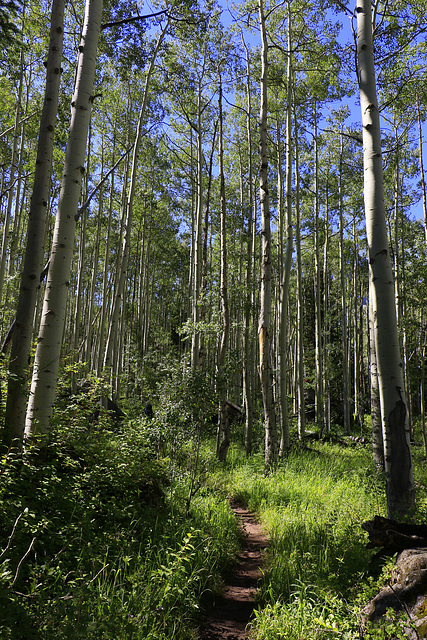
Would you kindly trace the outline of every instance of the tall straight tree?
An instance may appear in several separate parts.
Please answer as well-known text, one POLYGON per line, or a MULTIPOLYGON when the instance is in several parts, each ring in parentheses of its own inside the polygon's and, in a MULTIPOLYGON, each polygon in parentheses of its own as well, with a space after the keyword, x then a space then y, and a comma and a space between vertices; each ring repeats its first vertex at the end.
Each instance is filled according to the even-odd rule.
POLYGON ((357 46, 358 72, 363 132, 364 178, 364 195, 370 278, 374 319, 373 325, 377 364, 384 447, 384 456, 388 513, 390 517, 403 516, 414 506, 414 488, 409 426, 397 327, 393 277, 387 232, 384 202, 380 123, 377 98, 373 46, 371 0, 357 0, 357 46))
POLYGON ((44 438, 49 432, 52 409, 57 383, 59 363, 64 328, 71 267, 75 237, 76 221, 86 154, 87 139, 92 105, 98 40, 100 32, 103 0, 86 0, 84 22, 78 57, 75 85, 71 106, 71 119, 52 245, 52 249, 34 365, 29 402, 27 410, 25 432, 27 438, 39 437, 44 438))
POLYGON ((282 425, 281 430, 280 455, 288 452, 290 444, 289 422, 287 400, 287 378, 288 360, 287 356, 288 342, 288 303, 290 279, 292 264, 293 242, 292 215, 292 143, 291 139, 292 127, 292 66, 291 53, 292 49, 291 28, 291 6, 288 0, 288 49, 287 72, 287 101, 286 148, 286 221, 285 226, 286 248, 285 259, 282 271, 280 287, 280 326, 279 330, 280 368, 280 396, 282 425))
POLYGON ((122 259, 119 272, 119 276, 115 293, 109 327, 104 359, 104 368, 112 367, 113 352, 116 342, 116 338, 118 330, 119 312, 122 307, 122 301, 124 293, 129 259, 133 214, 133 205, 135 194, 138 164, 138 159, 145 120, 146 109, 148 101, 150 82, 158 52, 169 27, 169 17, 158 38, 147 72, 142 103, 139 114, 137 128, 133 150, 133 154, 129 190, 127 198, 122 255, 122 259))
POLYGON ((8 390, 6 406, 4 440, 7 447, 11 446, 14 442, 20 446, 22 442, 25 425, 25 415, 28 397, 28 365, 34 328, 33 322, 44 252, 45 231, 51 179, 54 131, 58 105, 63 36, 64 6, 66 0, 54 0, 52 6, 49 48, 46 69, 46 89, 40 123, 34 179, 27 229, 27 241, 14 328, 9 366, 8 390))
POLYGON ((227 412, 226 393, 226 388, 224 382, 224 369, 230 324, 227 281, 227 252, 226 229, 226 207, 225 190, 223 132, 222 85, 221 70, 219 73, 219 91, 218 95, 219 115, 219 127, 218 131, 219 145, 219 166, 220 188, 220 233, 221 259, 220 292, 222 316, 222 324, 223 326, 218 357, 218 380, 220 387, 220 394, 218 418, 218 424, 221 435, 221 442, 218 453, 218 457, 220 461, 225 461, 230 443, 230 430, 227 412))
POLYGON ((262 246, 260 310, 258 334, 260 351, 259 370, 264 409, 265 431, 265 473, 269 472, 275 464, 277 459, 277 431, 273 392, 273 379, 271 361, 270 319, 271 315, 271 272, 272 268, 271 249, 271 233, 269 199, 268 178, 267 133, 267 117, 268 107, 267 100, 268 78, 268 48, 265 13, 263 4, 263 0, 259 1, 259 18, 262 42, 261 61, 261 101, 259 125, 259 141, 260 169, 259 182, 262 226, 261 231, 262 246))

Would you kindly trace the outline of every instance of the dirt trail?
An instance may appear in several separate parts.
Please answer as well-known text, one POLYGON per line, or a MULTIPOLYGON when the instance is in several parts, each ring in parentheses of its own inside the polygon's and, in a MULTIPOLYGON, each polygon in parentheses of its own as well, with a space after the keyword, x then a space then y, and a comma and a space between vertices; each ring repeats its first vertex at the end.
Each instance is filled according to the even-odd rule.
POLYGON ((253 513, 236 504, 232 503, 232 507, 238 518, 243 535, 242 547, 238 556, 236 565, 230 574, 224 577, 225 586, 221 596, 216 596, 215 600, 209 606, 202 624, 200 633, 199 640, 246 640, 248 636, 245 630, 253 612, 258 580, 262 577, 261 570, 264 560, 264 551, 268 545, 268 539, 261 527, 256 521, 253 513))

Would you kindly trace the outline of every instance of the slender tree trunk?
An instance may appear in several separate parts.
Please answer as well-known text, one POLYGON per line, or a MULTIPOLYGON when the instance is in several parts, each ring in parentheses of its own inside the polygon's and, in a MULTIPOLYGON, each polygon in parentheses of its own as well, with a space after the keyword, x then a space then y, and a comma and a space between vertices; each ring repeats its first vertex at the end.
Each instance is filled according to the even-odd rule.
POLYGON ((386 224, 383 187, 381 140, 374 65, 371 11, 371 0, 357 0, 357 37, 358 71, 363 131, 364 159, 364 194, 370 274, 373 295, 374 329, 383 431, 388 516, 394 517, 406 515, 414 507, 414 487, 409 428, 397 328, 393 278, 386 224))
POLYGON ((223 123, 222 100, 222 83, 221 74, 219 74, 219 166, 220 188, 220 227, 221 261, 220 290, 222 317, 222 331, 220 347, 218 358, 218 381, 220 393, 218 420, 219 427, 221 435, 221 442, 218 453, 218 459, 225 462, 230 442, 230 428, 227 409, 226 398, 226 387, 224 379, 224 368, 230 325, 228 299, 227 278, 227 252, 226 229, 226 215, 225 182, 223 160, 224 149, 223 148, 223 123))
POLYGON ((18 90, 15 114, 15 122, 13 132, 12 147, 10 165, 9 188, 3 226, 0 254, 0 303, 5 299, 4 285, 9 239, 9 229, 11 220, 13 199, 14 200, 17 169, 18 144, 19 140, 19 130, 21 125, 20 118, 24 73, 24 57, 23 50, 21 50, 18 90))
POLYGON ((355 425, 359 425, 359 432, 362 433, 363 425, 363 410, 361 404, 362 353, 362 326, 360 314, 361 302, 360 276, 359 253, 358 237, 356 227, 356 221, 354 217, 353 222, 353 242, 354 250, 353 283, 353 300, 354 304, 353 323, 353 346, 354 378, 354 417, 355 425))
POLYGON ((330 364, 330 331, 329 296, 329 281, 328 264, 330 235, 329 226, 329 186, 327 177, 326 182, 325 199, 324 237, 323 250, 323 294, 322 298, 323 320, 322 336, 323 346, 322 362, 323 364, 323 419, 326 432, 330 432, 331 423, 330 400, 329 368, 330 364))
POLYGON ((56 389, 65 318, 71 264, 74 246, 76 219, 85 159, 87 138, 91 111, 98 40, 100 31, 102 12, 102 0, 87 0, 72 106, 72 114, 54 234, 40 329, 35 359, 29 404, 27 412, 25 433, 26 437, 48 436, 53 403, 56 389))
POLYGON ((34 181, 29 213, 27 231, 27 240, 16 315, 9 365, 8 391, 6 406, 4 440, 8 447, 15 441, 20 447, 23 439, 28 391, 29 363, 34 327, 33 323, 43 261, 47 211, 51 180, 54 131, 58 104, 63 38, 64 0, 54 0, 52 7, 49 48, 47 62, 45 95, 40 123, 34 181))
POLYGON ((252 277, 253 243, 252 235, 253 227, 253 210, 254 206, 253 183, 252 146, 251 121, 252 112, 250 78, 250 61, 248 48, 242 36, 242 41, 245 48, 247 72, 246 81, 246 126, 248 153, 248 210, 246 240, 246 269, 245 278, 246 288, 243 343, 244 356, 243 361, 243 392, 245 411, 245 451, 248 456, 252 451, 253 415, 253 389, 252 380, 253 358, 253 344, 251 332, 252 324, 252 309, 253 287, 252 277))
MULTIPOLYGON (((292 126, 292 76, 291 53, 292 49, 291 32, 291 17, 290 2, 288 2, 288 50, 287 73, 287 105, 286 138, 286 181, 285 185, 286 213, 286 248, 285 259, 281 276, 280 293, 280 320, 279 337, 280 359, 280 396, 282 425, 281 426, 281 437, 279 455, 288 452, 290 444, 290 434, 287 399, 288 341, 288 309, 289 287, 292 264, 293 242, 292 215, 292 142, 291 138, 292 126)), ((278 138, 278 146, 281 143, 278 138)), ((280 176, 280 166, 278 170, 280 176)))
POLYGON ((382 431, 381 414, 378 379, 378 374, 375 345, 374 330, 373 293, 372 288, 370 283, 369 304, 369 321, 368 319, 369 333, 370 363, 371 397, 371 410, 372 436, 373 458, 375 465, 378 470, 384 471, 384 447, 382 431))
POLYGON ((424 452, 424 456, 427 456, 427 439, 425 419, 425 413, 426 409, 425 404, 425 394, 426 388, 425 381, 426 339, 426 335, 424 335, 424 340, 421 352, 421 358, 420 367, 421 371, 420 390, 420 402, 421 424, 421 431, 423 442, 424 452))
POLYGON ((111 367, 113 362, 112 356, 116 341, 117 336, 119 315, 122 305, 128 266, 130 251, 131 237, 133 217, 133 204, 136 186, 139 150, 143 133, 143 128, 151 78, 158 52, 169 27, 169 19, 161 32, 157 41, 147 72, 142 103, 139 115, 133 153, 129 190, 126 206, 126 214, 124 232, 122 258, 116 290, 110 320, 107 340, 104 359, 104 369, 111 367))
POLYGON ((193 330, 191 352, 191 365, 194 372, 199 368, 199 360, 200 338, 198 325, 200 318, 200 300, 201 278, 202 254, 202 229, 203 207, 203 156, 202 133, 202 95, 201 80, 200 78, 197 102, 197 199, 195 219, 194 253, 193 276, 192 309, 193 330))
POLYGON ((349 358, 348 350, 347 323, 347 307, 346 284, 345 255, 344 257, 344 223, 343 190, 342 180, 343 170, 343 157, 344 153, 343 134, 340 137, 340 156, 339 179, 338 191, 339 203, 339 259, 340 273, 341 295, 341 334, 343 377, 343 423, 345 433, 350 435, 351 429, 350 419, 349 392, 349 370, 348 366, 349 358))
MULTIPOLYGON (((201 283, 201 294, 202 300, 200 308, 200 320, 202 323, 205 319, 207 288, 207 274, 208 262, 207 258, 208 250, 209 221, 210 203, 210 199, 212 182, 213 160, 215 149, 216 136, 218 124, 216 120, 214 127, 209 165, 208 179, 206 197, 203 232, 202 266, 201 283)), ((204 332, 200 335, 199 358, 199 365, 203 367, 205 355, 205 343, 204 332)))
POLYGON ((419 104, 419 97, 417 93, 416 98, 417 119, 418 123, 419 147, 419 154, 420 174, 422 191, 423 213, 424 222, 425 240, 427 245, 427 193, 424 170, 423 157, 423 149, 422 128, 422 124, 420 111, 419 104))
MULTIPOLYGON (((79 360, 79 346, 82 324, 82 316, 84 289, 84 276, 86 257, 86 228, 88 212, 85 207, 80 216, 80 231, 78 234, 78 251, 77 274, 77 279, 75 299, 73 338, 72 340, 73 352, 73 359, 76 364, 79 360)), ((85 201, 88 195, 88 178, 90 170, 91 132, 91 128, 89 124, 87 152, 85 174, 83 184, 83 196, 82 200, 85 201)), ((75 390, 75 383, 74 374, 72 374, 72 385, 73 393, 75 390)), ((96 279, 93 275, 92 279, 96 279)))
MULTIPOLYGON (((93 361, 92 355, 93 349, 92 341, 93 331, 93 322, 96 281, 95 273, 97 273, 99 268, 99 249, 101 234, 101 226, 103 218, 103 202, 104 190, 101 185, 99 192, 96 234, 95 239, 93 260, 94 270, 91 281, 89 291, 87 307, 87 315, 84 360, 92 369, 93 361)), ((101 171, 100 169, 101 180, 103 179, 104 169, 104 148, 102 140, 101 155, 101 171)))
POLYGON ((314 107, 314 160, 315 164, 314 175, 315 179, 314 190, 314 245, 314 259, 315 263, 314 284, 315 312, 315 354, 316 376, 316 420, 322 433, 325 427, 323 405, 324 400, 323 361, 321 294, 320 242, 319 221, 320 214, 319 185, 318 133, 317 128, 317 105, 315 102, 314 107))
POLYGON ((265 431, 265 472, 267 473, 275 466, 277 459, 277 442, 276 419, 273 395, 273 377, 271 363, 270 323, 271 311, 271 232, 270 225, 269 192, 267 180, 268 174, 267 139, 267 95, 268 73, 268 49, 266 27, 263 0, 259 1, 259 14, 262 42, 261 65, 261 102, 259 126, 260 146, 260 176, 259 180, 262 227, 261 233, 262 241, 260 310, 258 335, 259 339, 260 358, 259 370, 264 409, 265 431))
MULTIPOLYGON (((98 333, 98 339, 96 353, 96 364, 95 369, 98 376, 102 374, 105 351, 105 338, 107 322, 109 302, 110 264, 110 253, 111 231, 114 199, 115 185, 115 174, 113 173, 111 179, 109 194, 109 200, 107 226, 105 244, 105 248, 103 265, 102 286, 102 297, 101 310, 98 333)), ((128 155, 125 159, 124 175, 123 179, 125 184, 127 184, 128 168, 129 162, 128 155)), ((112 156, 114 161, 116 139, 115 130, 113 133, 113 145, 112 156)))
POLYGON ((292 108, 294 112, 295 160, 295 241, 296 246, 297 308, 297 366, 298 370, 297 374, 298 382, 298 435, 299 439, 303 439, 305 435, 305 408, 304 385, 304 311, 303 294, 302 271, 301 244, 300 196, 299 154, 298 137, 298 129, 296 115, 295 100, 292 108))

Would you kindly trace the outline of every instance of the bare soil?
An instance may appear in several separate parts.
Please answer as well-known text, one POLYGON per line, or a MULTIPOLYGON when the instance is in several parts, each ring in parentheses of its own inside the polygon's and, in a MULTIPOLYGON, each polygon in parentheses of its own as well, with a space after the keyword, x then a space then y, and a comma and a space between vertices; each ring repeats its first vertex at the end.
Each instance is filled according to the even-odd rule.
POLYGON ((238 518, 242 534, 242 547, 237 559, 236 565, 230 573, 224 577, 224 588, 221 596, 216 596, 206 607, 206 613, 202 622, 199 640, 246 640, 248 636, 246 629, 253 613, 258 584, 262 576, 261 570, 265 559, 265 550, 268 545, 268 538, 257 521, 254 514, 238 504, 232 503, 231 505, 238 518))

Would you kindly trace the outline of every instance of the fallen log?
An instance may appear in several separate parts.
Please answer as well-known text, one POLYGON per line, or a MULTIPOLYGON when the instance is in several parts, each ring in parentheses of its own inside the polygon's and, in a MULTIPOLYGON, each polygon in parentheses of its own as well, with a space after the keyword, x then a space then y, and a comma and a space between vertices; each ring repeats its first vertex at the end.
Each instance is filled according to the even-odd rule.
POLYGON ((379 516, 375 516, 373 520, 361 524, 362 528, 367 532, 369 537, 367 548, 382 547, 381 555, 392 555, 405 549, 427 547, 427 525, 420 525, 408 523, 401 523, 379 516))

